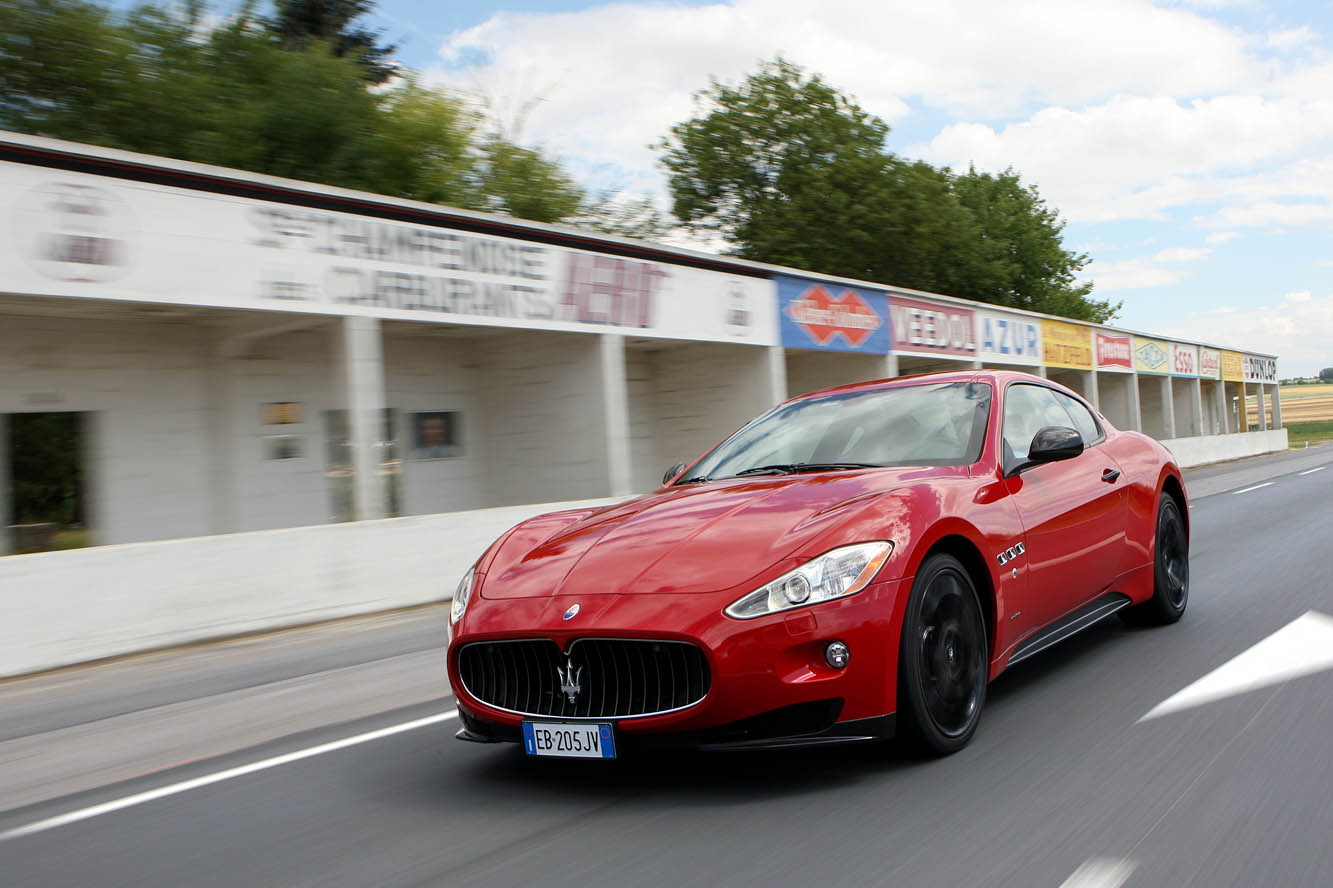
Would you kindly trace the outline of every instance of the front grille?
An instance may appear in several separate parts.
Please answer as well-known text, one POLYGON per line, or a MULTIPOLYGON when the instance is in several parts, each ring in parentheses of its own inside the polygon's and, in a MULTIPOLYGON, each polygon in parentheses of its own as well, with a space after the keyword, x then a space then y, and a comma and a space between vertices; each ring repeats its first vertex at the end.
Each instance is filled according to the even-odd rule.
POLYGON ((703 699, 710 685, 710 672, 702 650, 687 642, 617 639, 576 639, 566 657, 552 640, 536 639, 470 643, 459 651, 459 673, 466 691, 478 700, 496 708, 527 715, 567 718, 616 718, 654 714, 688 707, 703 699), (572 668, 578 687, 572 703, 562 686, 571 684, 561 672, 572 668))

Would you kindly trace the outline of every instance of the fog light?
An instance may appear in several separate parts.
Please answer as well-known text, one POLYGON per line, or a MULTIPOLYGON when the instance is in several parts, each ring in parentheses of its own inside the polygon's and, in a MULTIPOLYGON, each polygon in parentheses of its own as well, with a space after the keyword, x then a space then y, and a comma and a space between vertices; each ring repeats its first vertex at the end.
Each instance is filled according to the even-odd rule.
POLYGON ((838 669, 846 668, 850 658, 850 652, 848 646, 844 643, 840 641, 833 641, 827 645, 825 653, 826 662, 832 667, 838 669))

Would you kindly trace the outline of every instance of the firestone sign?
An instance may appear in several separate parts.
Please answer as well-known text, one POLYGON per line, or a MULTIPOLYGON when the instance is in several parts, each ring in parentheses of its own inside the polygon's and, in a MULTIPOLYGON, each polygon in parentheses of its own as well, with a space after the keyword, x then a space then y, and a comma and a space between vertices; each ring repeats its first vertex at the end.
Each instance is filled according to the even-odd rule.
POLYGON ((1133 369, 1131 336, 1125 335, 1116 335, 1097 331, 1094 336, 1097 370, 1129 372, 1133 369))
POLYGON ((883 354, 888 352, 888 327, 885 293, 828 283, 820 283, 780 275, 776 279, 782 344, 787 347, 883 354))
POLYGON ((972 359, 977 355, 974 314, 970 308, 949 304, 928 302, 894 294, 889 298, 893 351, 957 356, 972 359))

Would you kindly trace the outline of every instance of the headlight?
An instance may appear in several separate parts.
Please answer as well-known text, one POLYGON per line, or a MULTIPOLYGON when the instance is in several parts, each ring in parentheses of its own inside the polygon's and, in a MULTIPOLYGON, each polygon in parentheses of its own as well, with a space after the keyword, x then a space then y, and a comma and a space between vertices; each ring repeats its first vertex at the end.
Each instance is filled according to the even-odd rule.
POLYGON ((450 626, 456 625, 462 618, 467 608, 472 591, 474 576, 474 568, 469 568, 459 583, 452 601, 450 613, 450 626))
POLYGON ((874 541, 842 547, 822 555, 744 596, 725 609, 726 615, 739 619, 750 619, 777 612, 810 605, 855 594, 867 586, 893 550, 893 543, 886 541, 874 541))

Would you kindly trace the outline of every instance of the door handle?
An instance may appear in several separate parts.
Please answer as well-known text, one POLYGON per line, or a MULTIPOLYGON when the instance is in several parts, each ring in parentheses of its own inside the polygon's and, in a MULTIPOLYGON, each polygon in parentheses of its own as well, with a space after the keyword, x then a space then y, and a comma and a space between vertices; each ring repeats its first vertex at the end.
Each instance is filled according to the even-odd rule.
POLYGON ((1107 468, 1103 472, 1101 479, 1103 482, 1110 483, 1115 483, 1119 477, 1121 473, 1118 469, 1107 468))

